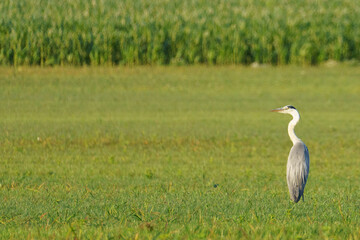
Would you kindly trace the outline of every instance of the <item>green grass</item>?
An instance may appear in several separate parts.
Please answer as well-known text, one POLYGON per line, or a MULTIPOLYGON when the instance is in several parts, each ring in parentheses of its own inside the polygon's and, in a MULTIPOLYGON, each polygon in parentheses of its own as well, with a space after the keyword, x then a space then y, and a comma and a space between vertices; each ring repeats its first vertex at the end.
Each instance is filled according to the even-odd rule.
POLYGON ((39 65, 43 66, 64 65, 137 65, 144 64, 161 65, 168 64, 175 65, 198 64, 248 64, 254 62, 281 65, 290 63, 302 65, 317 64, 328 60, 360 62, 360 6, 357 0, 306 0, 302 1, 294 0, 142 0, 67 0, 57 1, 35 0, 1 0, 0 5, 0 65, 39 65))
POLYGON ((359 131, 360 105, 359 68, 345 66, 310 68, 287 67, 255 69, 229 66, 225 67, 202 67, 62 68, 42 69, 34 68, 0 68, 0 197, 1 201, 0 224, 0 238, 5 239, 154 239, 240 239, 360 239, 360 148, 359 131), (289 200, 285 176, 287 156, 292 145, 286 133, 289 116, 269 112, 269 109, 291 104, 297 107, 302 117, 296 133, 309 147, 311 164, 309 178, 305 191, 305 201, 293 205, 289 200))

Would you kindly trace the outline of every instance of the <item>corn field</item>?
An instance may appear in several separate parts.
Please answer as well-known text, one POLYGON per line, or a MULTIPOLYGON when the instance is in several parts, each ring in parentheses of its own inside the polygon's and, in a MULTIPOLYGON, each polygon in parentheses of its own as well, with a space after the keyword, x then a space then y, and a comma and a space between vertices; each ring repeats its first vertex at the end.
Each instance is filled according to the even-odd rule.
POLYGON ((360 5, 358 0, 303 0, 186 0, 64 0, 60 1, 50 0, 0 0, 0 65, 39 65, 43 66, 62 65, 112 65, 171 64, 175 65, 192 64, 248 64, 254 62, 278 65, 289 64, 316 64, 330 59, 341 61, 353 59, 360 60, 360 5))

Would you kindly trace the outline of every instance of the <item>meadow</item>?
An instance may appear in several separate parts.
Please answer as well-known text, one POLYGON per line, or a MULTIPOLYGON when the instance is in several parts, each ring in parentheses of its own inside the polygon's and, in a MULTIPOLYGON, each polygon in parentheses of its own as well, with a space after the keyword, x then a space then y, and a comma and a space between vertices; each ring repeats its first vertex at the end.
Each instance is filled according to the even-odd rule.
POLYGON ((0 238, 5 239, 252 239, 360 239, 360 142, 359 138, 360 100, 360 68, 341 65, 334 67, 264 67, 256 69, 236 66, 218 67, 195 66, 191 67, 145 67, 89 68, 0 68, 0 197, 1 201, 0 224, 0 238), (269 110, 291 103, 299 110, 302 118, 295 130, 307 145, 310 152, 310 175, 305 191, 305 200, 293 205, 289 200, 285 176, 287 156, 292 145, 286 133, 289 116, 269 112, 269 110))
POLYGON ((32 0, 1 0, 0 5, 0 65, 29 65, 33 66, 76 65, 128 65, 151 64, 155 65, 220 64, 249 64, 254 62, 278 65, 290 64, 315 65, 331 59, 337 61, 360 61, 360 6, 357 0, 320 0, 316 1, 310 0, 301 1, 291 0, 170 0, 72 0, 54 1, 32 0))

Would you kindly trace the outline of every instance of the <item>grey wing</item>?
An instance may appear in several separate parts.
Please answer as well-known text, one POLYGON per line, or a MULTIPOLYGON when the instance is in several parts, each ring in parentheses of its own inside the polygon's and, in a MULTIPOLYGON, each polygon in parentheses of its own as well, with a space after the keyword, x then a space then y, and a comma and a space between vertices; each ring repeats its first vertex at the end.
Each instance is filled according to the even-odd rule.
POLYGON ((300 141, 293 146, 291 150, 288 158, 287 169, 287 181, 291 200, 295 202, 299 201, 304 192, 305 184, 306 184, 309 172, 309 153, 307 148, 305 144, 300 141))

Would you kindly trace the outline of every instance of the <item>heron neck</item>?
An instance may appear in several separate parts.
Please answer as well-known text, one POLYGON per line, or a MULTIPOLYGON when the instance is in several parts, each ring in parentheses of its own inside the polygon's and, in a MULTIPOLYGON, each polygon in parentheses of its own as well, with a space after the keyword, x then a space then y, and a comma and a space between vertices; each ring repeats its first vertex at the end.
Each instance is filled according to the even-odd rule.
POLYGON ((288 128, 288 133, 290 138, 294 146, 297 142, 301 142, 301 139, 298 138, 295 133, 294 129, 296 125, 299 121, 300 120, 300 116, 298 112, 294 112, 296 113, 292 114, 293 118, 289 123, 288 128))

